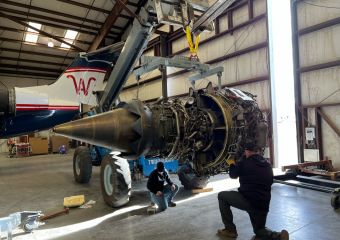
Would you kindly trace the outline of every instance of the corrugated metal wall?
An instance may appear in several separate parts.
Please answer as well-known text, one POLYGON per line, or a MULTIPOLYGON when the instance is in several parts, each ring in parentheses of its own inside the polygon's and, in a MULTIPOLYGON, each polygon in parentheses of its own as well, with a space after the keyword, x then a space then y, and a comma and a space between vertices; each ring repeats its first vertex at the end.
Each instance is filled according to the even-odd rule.
MULTIPOLYGON (((269 94, 267 52, 266 6, 266 0, 241 0, 229 11, 221 16, 216 22, 217 27, 215 32, 202 34, 199 52, 199 57, 201 62, 205 62, 215 65, 222 65, 225 69, 222 79, 222 84, 230 86, 235 86, 258 95, 258 99, 261 109, 269 109, 269 94)), ((142 100, 154 100, 162 95, 160 73, 159 69, 147 74, 140 81, 138 97, 142 100)), ((182 30, 178 28, 171 28, 168 26, 163 26, 159 31, 170 32, 169 45, 169 54, 172 55, 176 54, 189 56, 188 46, 182 30)), ((189 86, 187 79, 188 74, 178 74, 178 70, 174 69, 168 69, 168 92, 169 96, 174 96, 184 94, 188 92, 189 86)), ((29 79, 6 77, 2 77, 2 81, 8 87, 20 86, 19 87, 47 84, 51 82, 35 79, 29 79)), ((125 90, 120 95, 121 99, 126 101, 137 98, 137 86, 135 77, 131 75, 124 87, 125 90)), ((144 55, 158 55, 157 50, 159 47, 159 35, 155 34, 150 42, 148 49, 144 53, 144 55)), ((217 79, 210 78, 198 82, 196 86, 200 88, 206 86, 209 81, 213 81, 216 85, 217 79)))
MULTIPOLYGON (((340 43, 340 2, 336 0, 310 0, 306 1, 298 0, 296 9, 297 19, 299 63, 298 94, 301 113, 301 133, 305 126, 315 126, 317 135, 317 146, 320 150, 320 158, 327 156, 334 161, 335 167, 340 167, 340 139, 338 133, 340 126, 340 43)), ((270 86, 267 53, 267 37, 266 0, 241 0, 229 11, 221 15, 216 21, 216 31, 211 33, 202 33, 199 51, 199 57, 201 61, 216 66, 224 66, 225 71, 222 77, 222 84, 248 91, 258 96, 258 101, 262 110, 270 110, 270 86)), ((161 75, 159 69, 143 76, 138 87, 135 77, 131 76, 127 82, 120 96, 122 100, 126 101, 137 98, 137 88, 139 100, 154 100, 162 95, 162 88, 161 75)), ((163 26, 159 31, 170 32, 167 42, 170 56, 177 55, 189 56, 187 44, 183 31, 178 28, 163 26)), ((191 74, 177 69, 168 69, 168 96, 180 96, 188 92, 189 84, 186 78, 191 74)), ((26 79, 7 77, 2 77, 2 82, 8 87, 47 84, 51 82, 37 79, 26 79)), ((159 34, 155 34, 144 54, 149 56, 160 55, 160 39, 159 34)), ((196 87, 201 88, 205 87, 209 80, 216 84, 218 79, 211 77, 197 82, 196 87)))
MULTIPOLYGON (((249 91, 258 96, 259 105, 263 109, 270 109, 267 52, 266 0, 251 0, 249 1, 240 1, 241 4, 219 18, 216 22, 217 30, 211 33, 202 33, 198 56, 201 62, 208 63, 218 66, 224 66, 225 71, 222 77, 222 85, 235 86, 243 90, 249 91)), ((139 98, 142 100, 148 100, 157 98, 161 96, 161 85, 160 72, 157 70, 143 77, 139 86, 139 98)), ((191 73, 178 74, 179 70, 168 68, 168 94, 170 97, 187 93, 190 85, 186 79, 191 73)), ((174 34, 170 34, 171 55, 179 55, 189 56, 188 45, 183 34, 179 37, 175 30, 174 34)), ((128 81, 124 90, 120 96, 122 100, 129 100, 137 97, 137 92, 136 79, 132 76, 128 81)), ((197 88, 204 88, 210 80, 215 84, 217 83, 217 77, 211 77, 195 83, 197 88)), ((151 55, 155 53, 152 49, 146 52, 146 55, 151 55)))
POLYGON ((336 132, 336 128, 339 132, 340 126, 340 33, 340 2, 337 0, 310 0, 306 1, 299 1, 297 4, 297 18, 299 51, 300 73, 300 85, 301 103, 303 115, 301 121, 303 122, 302 126, 311 126, 316 127, 317 139, 317 146, 320 151, 320 159, 328 157, 332 160, 335 167, 340 167, 340 137, 336 132))
POLYGON ((0 87, 1 88, 6 88, 21 87, 36 86, 41 85, 50 84, 54 82, 54 80, 46 80, 34 77, 30 78, 25 77, 5 76, 1 76, 0 87))

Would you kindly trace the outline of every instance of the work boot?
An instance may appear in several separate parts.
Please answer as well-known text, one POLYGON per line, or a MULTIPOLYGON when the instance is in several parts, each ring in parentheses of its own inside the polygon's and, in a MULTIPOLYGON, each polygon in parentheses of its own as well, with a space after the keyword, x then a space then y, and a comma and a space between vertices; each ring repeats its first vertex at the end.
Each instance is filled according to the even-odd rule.
POLYGON ((171 207, 175 207, 176 205, 176 203, 172 202, 168 203, 168 206, 171 207))
POLYGON ((268 233, 270 234, 262 236, 257 235, 252 238, 251 240, 289 240, 289 233, 285 230, 280 231, 282 232, 278 232, 272 231, 268 233))
POLYGON ((237 235, 237 230, 235 229, 229 228, 226 228, 222 229, 218 229, 218 232, 217 233, 219 236, 231 238, 237 238, 238 234, 237 235))
POLYGON ((289 240, 289 233, 285 230, 280 231, 282 232, 278 232, 272 231, 269 236, 268 240, 289 240))

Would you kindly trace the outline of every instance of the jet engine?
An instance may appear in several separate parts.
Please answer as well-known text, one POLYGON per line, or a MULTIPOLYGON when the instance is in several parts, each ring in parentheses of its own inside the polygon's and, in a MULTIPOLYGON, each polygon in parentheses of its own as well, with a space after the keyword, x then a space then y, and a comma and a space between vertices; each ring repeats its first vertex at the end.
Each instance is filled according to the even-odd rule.
POLYGON ((197 176, 206 176, 218 174, 227 170, 226 160, 230 158, 237 159, 242 155, 246 142, 252 142, 259 150, 265 148, 267 135, 267 126, 266 121, 255 100, 255 96, 247 92, 231 88, 224 88, 216 91, 210 83, 207 88, 195 91, 191 89, 188 97, 183 99, 177 98, 160 101, 150 104, 145 104, 138 100, 122 104, 118 107, 108 112, 57 126, 53 130, 58 134, 88 143, 105 147, 121 152, 123 157, 129 159, 135 159, 142 155, 164 158, 178 159, 180 163, 189 163, 197 176))

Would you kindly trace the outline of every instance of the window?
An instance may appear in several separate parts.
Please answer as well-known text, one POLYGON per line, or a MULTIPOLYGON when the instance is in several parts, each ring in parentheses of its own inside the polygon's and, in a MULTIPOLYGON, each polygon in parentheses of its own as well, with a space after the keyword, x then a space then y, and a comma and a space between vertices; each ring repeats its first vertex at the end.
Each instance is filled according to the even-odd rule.
MULTIPOLYGON (((27 32, 25 36, 25 41, 27 42, 36 43, 38 39, 39 35, 37 33, 39 32, 33 29, 28 27, 27 30, 28 34, 27 32)), ((28 24, 33 27, 40 30, 42 26, 42 25, 37 23, 31 22, 28 23, 28 24)))
MULTIPOLYGON (((73 44, 75 38, 77 37, 78 33, 77 31, 69 30, 67 30, 64 38, 65 38, 64 40, 69 43, 72 44, 73 44)), ((64 43, 62 43, 61 46, 61 48, 70 48, 70 46, 64 43)))

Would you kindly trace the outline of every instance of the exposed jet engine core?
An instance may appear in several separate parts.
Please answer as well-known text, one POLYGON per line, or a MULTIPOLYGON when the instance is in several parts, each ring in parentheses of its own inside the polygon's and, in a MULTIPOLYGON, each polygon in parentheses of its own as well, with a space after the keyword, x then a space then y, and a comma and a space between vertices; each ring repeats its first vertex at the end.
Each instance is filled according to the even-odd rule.
POLYGON ((189 97, 184 100, 179 98, 150 104, 144 104, 140 101, 136 100, 105 113, 63 124, 54 128, 55 133, 93 144, 110 148, 116 151, 120 151, 125 158, 135 159, 142 155, 179 159, 180 163, 189 161, 197 175, 214 175, 226 170, 226 159, 240 157, 243 152, 245 142, 252 141, 259 149, 264 148, 266 144, 267 126, 265 119, 252 94, 235 89, 226 88, 216 91, 209 84, 207 88, 198 91, 190 90, 189 97))

